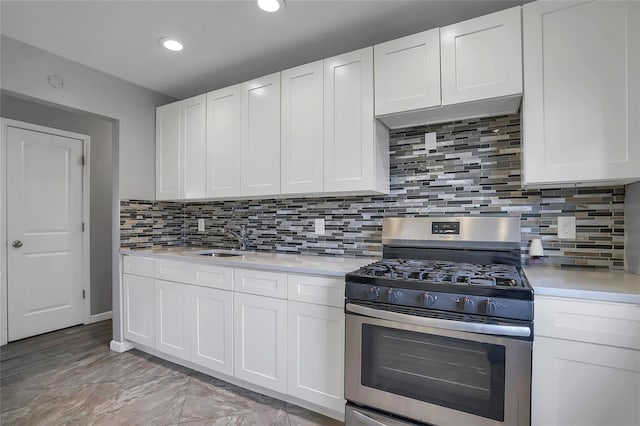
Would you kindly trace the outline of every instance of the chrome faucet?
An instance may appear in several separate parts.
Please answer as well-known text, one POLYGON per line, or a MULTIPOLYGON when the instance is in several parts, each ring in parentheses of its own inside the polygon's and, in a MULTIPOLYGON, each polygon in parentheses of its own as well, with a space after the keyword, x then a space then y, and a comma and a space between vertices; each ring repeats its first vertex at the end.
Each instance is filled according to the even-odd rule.
POLYGON ((241 225, 239 234, 230 229, 222 228, 223 233, 226 233, 232 236, 239 241, 240 245, 240 250, 245 251, 249 243, 249 236, 246 229, 246 225, 241 225))

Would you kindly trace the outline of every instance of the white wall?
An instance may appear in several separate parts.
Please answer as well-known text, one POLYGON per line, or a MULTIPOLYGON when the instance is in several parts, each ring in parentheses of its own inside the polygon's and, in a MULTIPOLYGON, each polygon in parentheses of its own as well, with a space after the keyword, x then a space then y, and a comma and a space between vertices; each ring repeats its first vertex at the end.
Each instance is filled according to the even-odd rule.
POLYGON ((119 132, 117 136, 119 143, 120 199, 132 199, 155 200, 155 107, 173 101, 174 99, 133 84, 2 35, 0 41, 0 86, 2 90, 114 119, 119 120, 119 132), (64 79, 64 87, 56 90, 48 85, 46 77, 50 74, 56 74, 64 79))
POLYGON ((628 271, 640 274, 640 182, 626 186, 625 201, 625 251, 625 263, 628 271))
POLYGON ((0 113, 2 117, 82 134, 90 136, 90 261, 91 275, 90 279, 91 315, 112 311, 112 221, 111 213, 113 164, 112 159, 113 139, 111 122, 93 116, 58 109, 2 94, 0 98, 0 113))
POLYGON ((111 206, 111 215, 113 220, 112 249, 112 283, 113 339, 119 342, 122 338, 120 315, 119 260, 118 252, 119 246, 119 199, 155 200, 155 107, 174 101, 174 99, 133 84, 10 38, 0 35, 0 89, 6 94, 29 98, 61 108, 88 112, 113 120, 113 195, 111 206), (47 84, 48 74, 56 74, 64 79, 64 88, 54 89, 47 84))

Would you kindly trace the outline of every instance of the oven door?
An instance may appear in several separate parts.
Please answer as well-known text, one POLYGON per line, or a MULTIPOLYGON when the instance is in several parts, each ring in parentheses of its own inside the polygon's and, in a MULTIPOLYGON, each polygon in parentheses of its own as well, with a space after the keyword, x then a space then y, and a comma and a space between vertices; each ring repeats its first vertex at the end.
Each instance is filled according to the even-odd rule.
POLYGON ((479 425, 483 426, 510 425, 526 426, 530 424, 531 357, 532 343, 530 339, 531 327, 472 323, 409 315, 347 303, 346 336, 345 397, 349 401, 419 421, 441 426, 479 425))

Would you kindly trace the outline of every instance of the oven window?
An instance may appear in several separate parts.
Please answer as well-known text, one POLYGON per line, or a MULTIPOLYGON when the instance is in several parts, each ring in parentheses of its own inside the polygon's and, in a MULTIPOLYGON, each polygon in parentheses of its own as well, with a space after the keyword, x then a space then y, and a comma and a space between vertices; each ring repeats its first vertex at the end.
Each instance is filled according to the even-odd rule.
POLYGON ((504 421, 505 373, 505 346, 496 345, 364 324, 362 331, 362 385, 414 399, 431 403, 495 420, 504 421))

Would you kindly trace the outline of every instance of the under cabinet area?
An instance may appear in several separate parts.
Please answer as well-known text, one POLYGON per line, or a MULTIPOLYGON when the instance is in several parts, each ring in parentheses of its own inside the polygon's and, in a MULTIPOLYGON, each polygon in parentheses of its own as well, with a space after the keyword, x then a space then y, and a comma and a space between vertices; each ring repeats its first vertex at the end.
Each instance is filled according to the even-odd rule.
POLYGON ((291 396, 296 403, 340 419, 344 416, 343 374, 344 354, 344 277, 289 273, 247 268, 234 268, 203 262, 124 255, 122 280, 124 337, 142 350, 151 349, 171 357, 174 362, 184 361, 188 367, 204 367, 209 374, 221 373, 224 380, 240 380, 239 384, 249 383, 262 389, 276 392, 277 397, 291 396))
POLYGON ((533 346, 532 393, 532 426, 597 426, 601 425, 622 426, 634 426, 640 424, 640 316, 640 305, 543 296, 537 296, 535 304, 535 334, 533 346))
POLYGON ((640 3, 633 1, 556 2, 531 2, 523 6, 523 39, 525 96, 523 103, 523 184, 529 187, 539 187, 565 185, 605 185, 627 183, 640 180, 640 128, 637 121, 640 113, 640 3))

